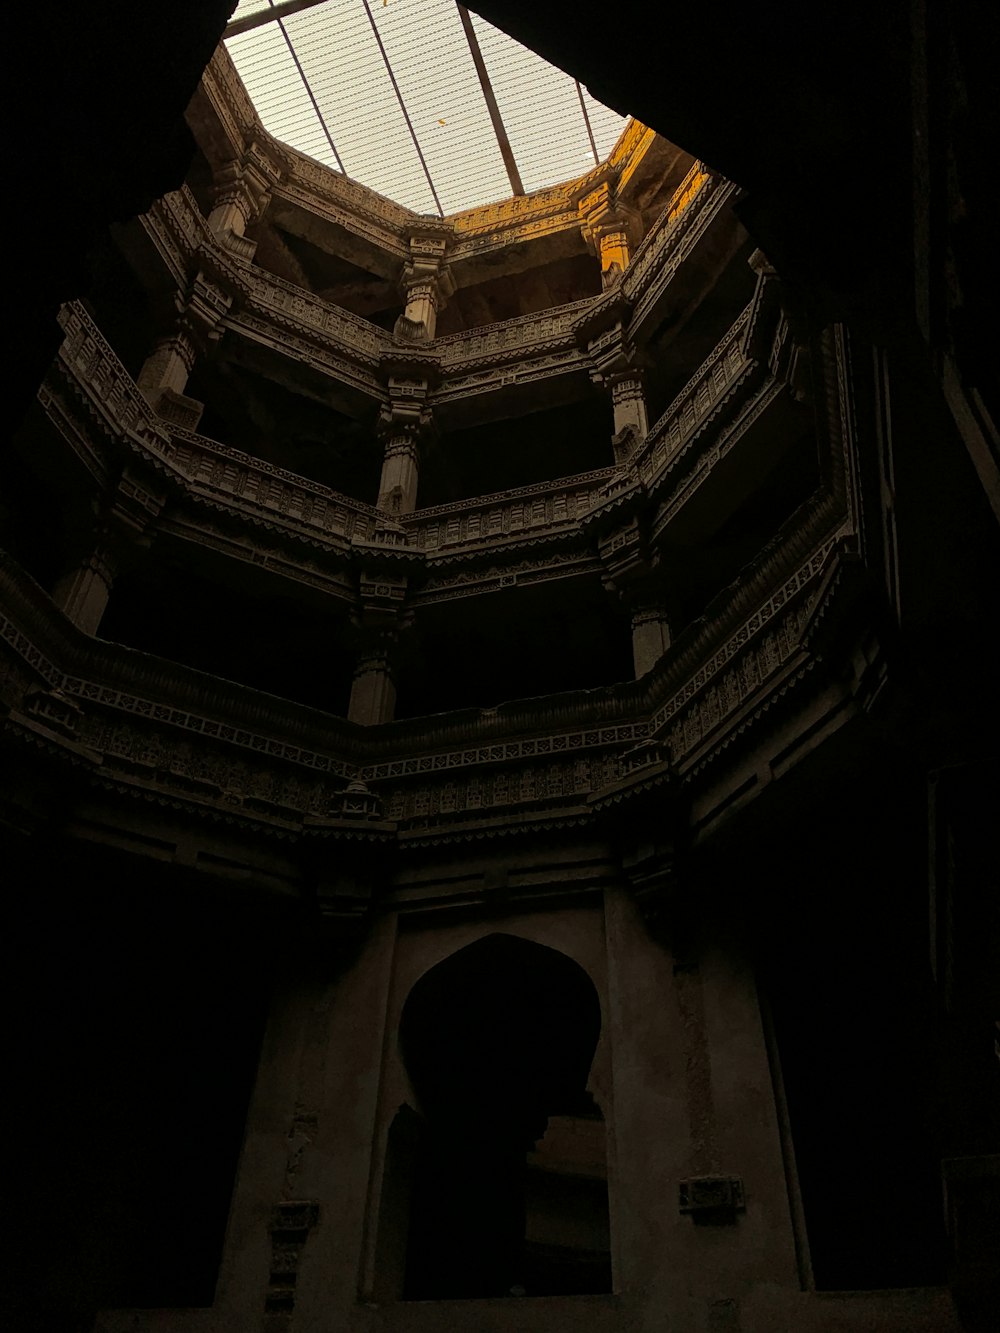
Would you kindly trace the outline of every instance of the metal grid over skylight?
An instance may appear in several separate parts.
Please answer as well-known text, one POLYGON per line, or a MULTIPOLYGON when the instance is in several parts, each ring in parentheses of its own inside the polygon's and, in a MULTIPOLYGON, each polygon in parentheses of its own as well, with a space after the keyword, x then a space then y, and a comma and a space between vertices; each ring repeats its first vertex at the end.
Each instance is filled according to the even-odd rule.
POLYGON ((446 215, 575 178, 607 157, 627 120, 596 101, 577 81, 451 0, 240 0, 227 33, 227 49, 265 127, 273 136, 417 213, 446 215))

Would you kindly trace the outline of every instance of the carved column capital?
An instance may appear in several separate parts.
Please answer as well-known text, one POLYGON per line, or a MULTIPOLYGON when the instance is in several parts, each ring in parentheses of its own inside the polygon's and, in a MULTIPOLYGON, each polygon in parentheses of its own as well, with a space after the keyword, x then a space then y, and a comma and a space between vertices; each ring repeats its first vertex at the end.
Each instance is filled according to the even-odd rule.
POLYGON ((583 236, 601 261, 602 286, 606 290, 617 285, 630 259, 630 241, 635 219, 633 210, 617 197, 617 173, 610 164, 605 164, 587 178, 577 204, 583 236))

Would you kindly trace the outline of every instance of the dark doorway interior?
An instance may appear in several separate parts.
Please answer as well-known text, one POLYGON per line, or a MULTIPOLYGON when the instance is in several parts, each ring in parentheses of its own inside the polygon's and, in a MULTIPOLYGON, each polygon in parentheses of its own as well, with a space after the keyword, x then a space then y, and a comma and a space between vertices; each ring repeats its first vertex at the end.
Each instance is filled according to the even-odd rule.
POLYGON ((426 1299, 599 1293, 612 1290, 604 1122, 586 1086, 600 1031, 600 1005, 594 984, 579 965, 555 950, 506 934, 494 934, 469 946, 437 965, 414 986, 404 1008, 400 1033, 402 1051, 419 1106, 419 1116, 404 1111, 409 1202, 403 1299, 426 1299))

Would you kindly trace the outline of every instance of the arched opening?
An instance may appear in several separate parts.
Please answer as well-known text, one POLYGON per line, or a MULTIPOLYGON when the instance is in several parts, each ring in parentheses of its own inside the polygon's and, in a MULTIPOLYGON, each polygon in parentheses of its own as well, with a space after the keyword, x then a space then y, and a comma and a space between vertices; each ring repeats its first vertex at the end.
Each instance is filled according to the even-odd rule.
POLYGON ((413 1299, 597 1293, 611 1290, 605 1133, 602 1115, 586 1087, 602 1021, 594 984, 578 964, 555 950, 505 934, 493 934, 461 950, 430 970, 413 988, 404 1006, 400 1029, 401 1049, 421 1115, 412 1150, 403 1298, 413 1299))

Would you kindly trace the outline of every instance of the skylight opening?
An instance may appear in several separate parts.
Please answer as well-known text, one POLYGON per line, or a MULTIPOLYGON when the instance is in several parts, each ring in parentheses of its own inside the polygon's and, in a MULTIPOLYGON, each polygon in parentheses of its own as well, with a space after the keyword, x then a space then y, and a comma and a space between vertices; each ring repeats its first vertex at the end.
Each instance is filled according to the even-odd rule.
POLYGON ((470 40, 456 0, 319 0, 290 13, 288 3, 240 0, 230 26, 260 18, 260 24, 227 37, 227 49, 266 129, 279 140, 417 213, 447 215, 553 185, 576 178, 607 157, 628 120, 598 102, 572 78, 472 13, 470 40), (486 80, 481 81, 473 50, 478 47, 486 80))

